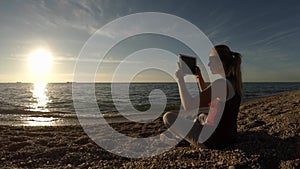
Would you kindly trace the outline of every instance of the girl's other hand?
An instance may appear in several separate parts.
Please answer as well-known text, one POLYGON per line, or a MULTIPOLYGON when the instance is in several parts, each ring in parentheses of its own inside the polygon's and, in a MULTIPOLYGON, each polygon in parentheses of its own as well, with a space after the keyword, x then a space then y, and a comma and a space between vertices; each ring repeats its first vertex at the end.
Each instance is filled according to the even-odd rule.
POLYGON ((194 68, 196 69, 195 74, 196 77, 202 77, 202 75, 199 67, 197 66, 194 68))

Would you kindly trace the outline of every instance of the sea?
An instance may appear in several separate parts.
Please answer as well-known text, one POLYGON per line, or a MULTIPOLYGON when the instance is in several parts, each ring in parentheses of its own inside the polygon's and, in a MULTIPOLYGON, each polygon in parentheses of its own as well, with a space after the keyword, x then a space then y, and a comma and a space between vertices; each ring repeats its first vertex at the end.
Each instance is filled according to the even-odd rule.
MULTIPOLYGON (((0 125, 31 126, 49 126, 72 125, 78 124, 77 116, 74 104, 72 90, 72 83, 19 83, 0 83, 0 125)), ((80 83, 75 86, 81 86, 92 85, 95 90, 95 94, 96 102, 102 115, 108 117, 118 117, 121 110, 128 114, 131 113, 137 115, 141 112, 147 112, 151 107, 151 99, 148 98, 150 94, 155 103, 164 103, 165 106, 162 112, 180 108, 180 100, 177 83, 120 83, 114 84, 113 91, 110 83, 100 83, 90 84, 80 83), (134 107, 135 111, 128 111, 134 107), (130 107, 127 111, 125 107, 130 107)), ((273 95, 281 93, 300 89, 300 83, 296 82, 277 82, 257 83, 251 82, 242 84, 244 88, 243 95, 243 102, 249 101, 255 99, 273 95)), ((199 91, 194 85, 187 84, 188 89, 193 96, 199 91)), ((79 93, 79 97, 85 98, 86 91, 82 90, 82 94, 79 93)), ((110 118, 114 120, 119 118, 110 118)))

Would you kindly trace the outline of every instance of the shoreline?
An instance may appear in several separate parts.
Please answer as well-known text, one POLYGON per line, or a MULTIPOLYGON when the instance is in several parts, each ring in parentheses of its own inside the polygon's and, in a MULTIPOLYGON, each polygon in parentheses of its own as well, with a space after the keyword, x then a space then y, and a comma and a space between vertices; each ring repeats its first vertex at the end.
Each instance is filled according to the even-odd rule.
MULTIPOLYGON (((0 109, 0 126, 69 126, 80 125, 76 112, 60 112, 58 111, 50 112, 31 111, 27 110, 15 109, 10 110, 0 109)), ((121 123, 129 121, 122 116, 118 115, 115 111, 111 113, 104 113, 104 116, 108 123, 121 123)), ((263 99, 274 96, 278 95, 282 95, 295 92, 300 91, 300 90, 296 90, 292 91, 284 91, 279 93, 271 94, 262 97, 243 99, 241 105, 253 102, 257 100, 263 99)), ((140 114, 133 114, 129 116, 137 116, 140 114)), ((176 109, 180 106, 174 106, 172 107, 176 109)), ((87 117, 92 119, 93 117, 87 117)))
MULTIPOLYGON (((242 103, 238 119, 238 141, 234 144, 222 150, 214 150, 191 147, 187 142, 183 141, 165 153, 152 157, 140 159, 131 159, 115 155, 106 151, 93 142, 85 133, 80 125, 60 126, 10 126, 0 125, 1 131, 0 148, 0 168, 98 168, 202 168, 226 168, 230 167, 241 168, 291 168, 299 163, 298 155, 296 151, 298 138, 297 135, 298 122, 300 109, 300 90, 296 90, 253 100, 242 103)), ((149 124, 137 123, 114 123, 110 125, 121 133, 134 137, 146 137, 156 135, 166 130, 162 123, 161 118, 149 124)))
POLYGON ((278 95, 283 95, 291 93, 296 92, 296 93, 300 91, 300 89, 296 90, 288 91, 284 91, 276 93, 266 95, 259 97, 244 99, 246 101, 242 101, 241 104, 241 105, 245 103, 255 101, 260 99, 264 99, 270 97, 278 95))

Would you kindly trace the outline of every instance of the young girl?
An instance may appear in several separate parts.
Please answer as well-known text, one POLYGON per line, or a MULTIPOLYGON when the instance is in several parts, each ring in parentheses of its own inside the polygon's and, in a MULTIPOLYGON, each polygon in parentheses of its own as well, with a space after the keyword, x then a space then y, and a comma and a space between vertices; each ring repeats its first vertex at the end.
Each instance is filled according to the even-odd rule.
MULTIPOLYGON (((208 116, 201 114, 194 122, 194 124, 190 131, 186 136, 181 132, 180 128, 173 128, 172 132, 179 136, 183 137, 193 145, 210 148, 224 148, 235 141, 237 133, 237 120, 242 94, 242 82, 240 64, 241 66, 241 57, 240 53, 232 52, 227 45, 218 45, 211 49, 208 66, 210 67, 212 74, 219 74, 222 78, 216 80, 210 85, 206 87, 199 68, 196 68, 196 76, 200 90, 200 104, 194 102, 199 99, 194 99, 187 90, 184 79, 184 75, 181 67, 178 63, 178 68, 176 75, 182 106, 187 111, 197 108, 198 104, 201 107, 210 106, 210 110, 208 116), (213 129, 210 137, 203 142, 198 141, 201 132, 204 127, 207 129, 213 129), (224 90, 220 90, 223 86, 227 86, 224 90), (221 105, 225 108, 220 110, 221 105)), ((166 113, 163 118, 165 124, 169 127, 173 124, 177 117, 178 112, 171 111, 166 113)), ((192 122, 185 119, 181 119, 188 124, 192 122)))

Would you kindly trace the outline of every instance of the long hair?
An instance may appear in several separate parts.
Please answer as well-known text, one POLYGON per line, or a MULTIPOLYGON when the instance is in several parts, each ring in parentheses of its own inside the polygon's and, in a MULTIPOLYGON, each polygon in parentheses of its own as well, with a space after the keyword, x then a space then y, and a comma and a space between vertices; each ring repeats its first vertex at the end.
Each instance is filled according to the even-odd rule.
POLYGON ((241 54, 236 52, 231 51, 229 47, 225 45, 216 45, 215 48, 224 66, 224 69, 226 77, 227 78, 230 80, 238 94, 242 97, 243 86, 242 83, 241 63, 241 54))

